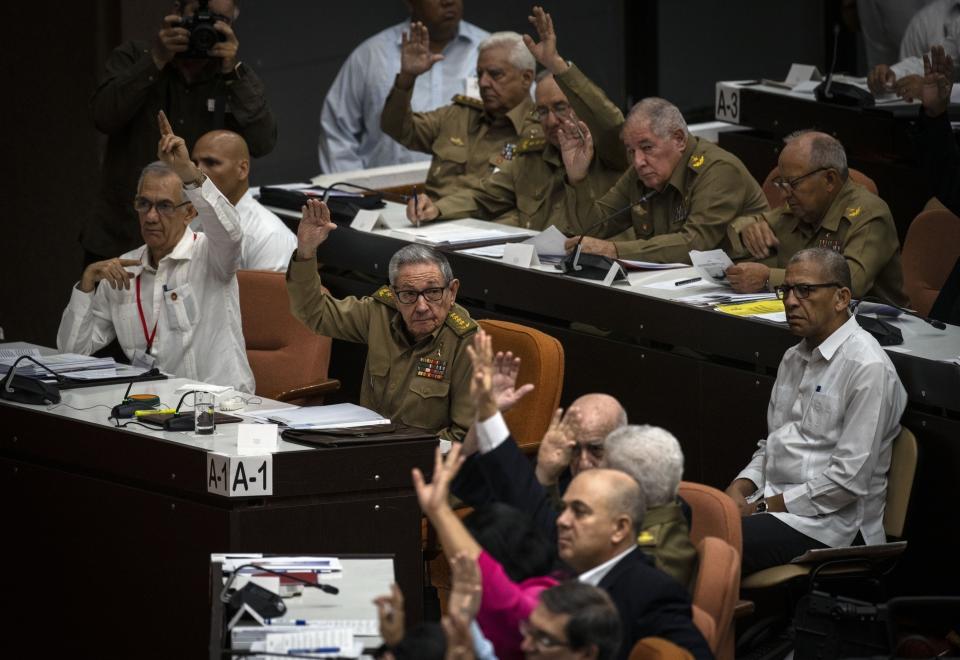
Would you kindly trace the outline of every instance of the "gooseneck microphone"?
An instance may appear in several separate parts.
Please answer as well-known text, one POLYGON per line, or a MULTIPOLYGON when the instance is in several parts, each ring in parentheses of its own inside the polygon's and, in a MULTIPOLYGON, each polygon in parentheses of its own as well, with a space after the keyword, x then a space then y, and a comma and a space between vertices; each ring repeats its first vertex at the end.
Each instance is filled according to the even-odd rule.
POLYGON ((339 594, 338 588, 328 584, 316 582, 311 582, 285 571, 279 571, 265 567, 261 565, 253 563, 247 563, 239 566, 235 568, 221 591, 220 596, 221 602, 227 603, 231 601, 230 589, 236 578, 244 568, 253 568, 260 571, 272 574, 292 580, 333 595, 339 594))
POLYGON ((378 190, 368 187, 348 182, 336 182, 325 187, 322 199, 325 204, 331 192, 338 187, 346 186, 367 192, 373 193, 385 199, 399 203, 406 204, 411 199, 411 195, 404 195, 404 194, 378 190))
POLYGON ((562 261, 562 269, 564 273, 581 270, 582 266, 579 263, 581 254, 582 242, 585 236, 605 223, 620 216, 630 210, 634 207, 647 201, 658 192, 654 189, 650 189, 639 198, 636 202, 632 202, 626 206, 615 211, 590 226, 582 232, 571 254, 562 261))

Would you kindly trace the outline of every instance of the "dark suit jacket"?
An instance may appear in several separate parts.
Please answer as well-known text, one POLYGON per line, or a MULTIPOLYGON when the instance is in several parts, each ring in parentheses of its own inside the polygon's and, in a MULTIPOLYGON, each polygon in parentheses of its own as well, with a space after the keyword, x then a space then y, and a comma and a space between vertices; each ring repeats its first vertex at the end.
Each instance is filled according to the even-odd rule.
POLYGON ((619 612, 623 628, 622 642, 618 658, 627 660, 634 644, 644 637, 655 636, 664 638, 688 650, 698 659, 713 658, 707 643, 693 623, 690 599, 685 589, 675 580, 654 567, 651 559, 638 548, 619 560, 598 584, 610 595, 619 612))

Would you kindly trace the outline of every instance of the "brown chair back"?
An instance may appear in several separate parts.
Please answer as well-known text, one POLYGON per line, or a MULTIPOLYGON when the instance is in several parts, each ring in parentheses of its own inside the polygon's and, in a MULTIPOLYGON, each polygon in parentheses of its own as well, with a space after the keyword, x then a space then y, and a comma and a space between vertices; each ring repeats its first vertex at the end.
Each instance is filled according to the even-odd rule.
MULTIPOLYGON (((762 184, 762 189, 764 194, 771 209, 777 208, 781 206, 785 203, 785 195, 777 187, 773 185, 773 180, 780 176, 779 167, 775 166, 771 171, 762 184)), ((871 192, 876 195, 878 194, 877 186, 873 180, 858 170, 851 168, 848 171, 851 179, 867 188, 871 192)))
POLYGON ((331 348, 331 338, 314 334, 291 314, 284 273, 261 271, 239 271, 237 275, 239 286, 241 316, 248 360, 256 380, 256 393, 260 396, 277 399, 282 393, 327 379, 331 348))
POLYGON ((513 436, 518 444, 529 451, 537 447, 548 427, 554 411, 558 407, 562 390, 564 371, 564 352, 562 344, 555 338, 533 328, 506 321, 484 319, 479 321, 480 326, 491 336, 494 351, 510 351, 521 359, 518 384, 534 383, 535 388, 504 416, 513 436))
POLYGON ((695 546, 707 537, 716 537, 724 540, 740 554, 742 550, 742 534, 740 513, 733 501, 724 492, 706 485, 682 480, 679 487, 679 495, 688 503, 692 510, 692 523, 690 533, 691 541, 695 546))
POLYGON ((666 639, 658 637, 647 637, 641 639, 636 642, 629 656, 629 660, 693 660, 692 654, 687 650, 666 639))
POLYGON ((913 433, 905 427, 901 426, 901 431, 893 443, 890 468, 888 474, 887 491, 884 514, 884 528, 888 537, 902 538, 910 496, 912 491, 918 456, 918 448, 916 439, 913 433))
POLYGON ((739 598, 740 580, 740 553, 724 540, 708 536, 697 544, 699 567, 693 593, 693 620, 718 660, 734 660, 734 633, 733 623, 734 612, 739 598))
POLYGON ((905 238, 901 257, 904 279, 904 290, 910 301, 911 306, 922 316, 928 315, 944 283, 947 279, 960 255, 960 218, 945 208, 921 212, 910 224, 905 238))

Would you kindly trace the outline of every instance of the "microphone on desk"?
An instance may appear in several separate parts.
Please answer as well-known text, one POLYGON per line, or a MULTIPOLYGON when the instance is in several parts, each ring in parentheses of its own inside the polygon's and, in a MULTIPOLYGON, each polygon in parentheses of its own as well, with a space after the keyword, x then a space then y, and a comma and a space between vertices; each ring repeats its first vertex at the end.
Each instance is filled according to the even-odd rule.
POLYGON ((339 589, 331 585, 323 583, 309 581, 287 572, 274 570, 255 563, 248 563, 239 566, 234 569, 220 593, 220 601, 226 603, 230 603, 233 597, 231 590, 232 585, 236 578, 244 568, 253 568, 260 571, 272 574, 298 582, 310 587, 316 588, 326 593, 334 595, 339 594, 339 589))
POLYGON ((406 204, 412 196, 400 193, 396 193, 388 191, 384 191, 348 182, 336 182, 325 187, 322 199, 326 203, 331 191, 340 186, 346 186, 367 192, 373 193, 374 196, 378 196, 382 199, 385 199, 399 203, 406 204))
POLYGON ((603 276, 597 278, 592 275, 585 275, 591 279, 603 279, 615 260, 610 258, 597 255, 582 255, 582 241, 585 236, 605 223, 625 213, 634 207, 647 201, 658 192, 654 189, 650 189, 641 196, 639 200, 613 212, 587 228, 581 234, 571 253, 562 260, 559 267, 563 273, 575 275, 586 267, 603 269, 603 276))
POLYGON ((30 356, 24 355, 16 359, 10 367, 0 386, 0 399, 34 405, 56 404, 61 401, 60 390, 56 385, 44 382, 38 378, 16 374, 16 368, 23 360, 28 360, 43 368, 54 376, 58 383, 63 382, 64 377, 30 356))
POLYGON ((835 23, 833 29, 833 50, 832 61, 825 80, 814 89, 815 98, 820 102, 853 107, 872 107, 876 104, 873 95, 857 86, 833 81, 838 53, 838 41, 840 30, 840 23, 835 23))
POLYGON ((898 310, 908 315, 919 319, 939 330, 946 330, 946 324, 940 320, 923 316, 913 310, 903 307, 899 305, 882 300, 874 296, 865 296, 860 299, 855 301, 852 306, 854 315, 856 314, 860 304, 863 302, 871 302, 887 306, 898 310))

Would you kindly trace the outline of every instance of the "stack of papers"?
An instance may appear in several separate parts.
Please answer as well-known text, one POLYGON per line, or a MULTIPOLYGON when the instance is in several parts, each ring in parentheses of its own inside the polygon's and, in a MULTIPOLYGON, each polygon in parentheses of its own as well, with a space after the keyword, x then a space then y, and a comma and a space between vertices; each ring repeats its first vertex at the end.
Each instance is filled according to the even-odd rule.
POLYGON ((113 358, 99 358, 70 353, 46 355, 41 357, 39 351, 35 348, 19 349, 0 349, 0 373, 6 374, 14 362, 23 355, 28 355, 50 369, 46 369, 26 359, 16 366, 16 374, 34 377, 50 376, 50 371, 60 374, 78 375, 74 372, 90 370, 116 369, 117 365, 113 358))
POLYGON ((432 246, 449 246, 464 245, 474 243, 485 243, 508 242, 530 236, 534 232, 519 230, 512 228, 506 229, 473 227, 456 224, 456 221, 423 225, 422 227, 396 228, 389 230, 402 239, 432 246))
MULTIPOLYGON (((523 241, 523 244, 529 244, 535 247, 538 258, 544 262, 559 262, 565 255, 565 246, 566 236, 552 225, 545 230, 523 241)), ((464 253, 491 258, 503 259, 506 244, 496 244, 487 246, 471 248, 460 250, 464 253)))
POLYGON ((781 300, 774 299, 772 300, 761 300, 750 302, 719 305, 715 308, 719 311, 732 315, 746 317, 767 316, 773 314, 784 315, 784 306, 781 300))
POLYGON ((390 420, 369 409, 354 404, 345 403, 341 404, 261 410, 250 413, 244 416, 263 422, 278 424, 292 429, 313 430, 344 428, 373 425, 390 424, 390 420))
POLYGON ((303 627, 295 632, 283 632, 267 630, 264 640, 251 642, 249 649, 251 652, 264 651, 272 655, 264 657, 272 657, 278 654, 291 654, 321 658, 359 658, 363 650, 363 644, 355 640, 352 632, 345 629, 317 629, 303 627))
POLYGON ((776 300, 775 294, 771 293, 755 293, 739 294, 731 292, 726 292, 722 293, 710 293, 696 294, 679 298, 675 301, 697 306, 713 306, 731 303, 740 303, 763 300, 776 300))

